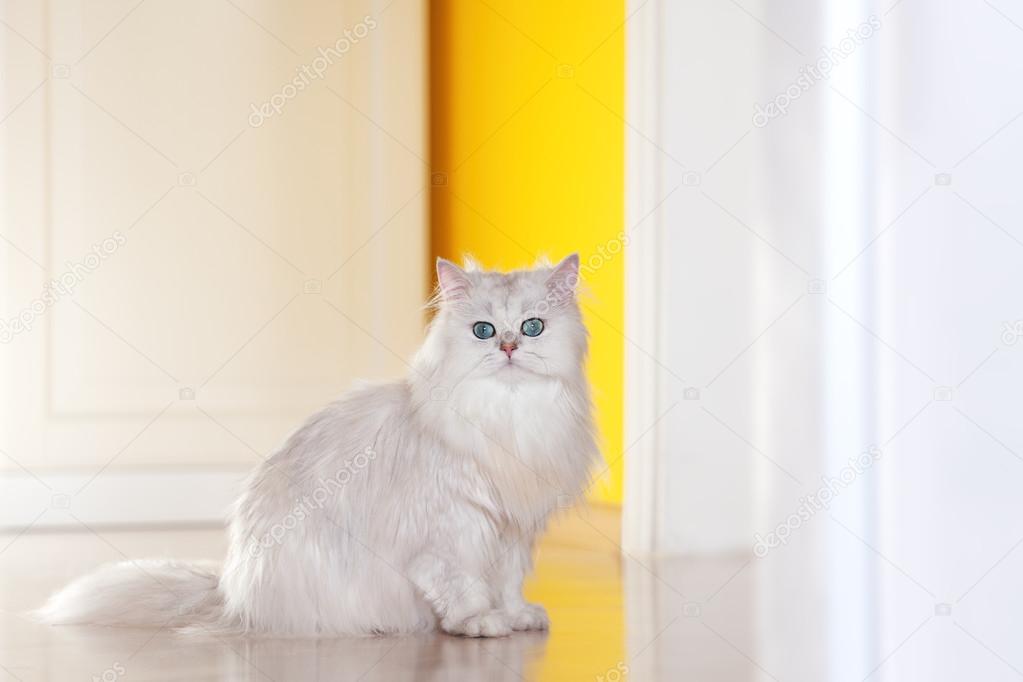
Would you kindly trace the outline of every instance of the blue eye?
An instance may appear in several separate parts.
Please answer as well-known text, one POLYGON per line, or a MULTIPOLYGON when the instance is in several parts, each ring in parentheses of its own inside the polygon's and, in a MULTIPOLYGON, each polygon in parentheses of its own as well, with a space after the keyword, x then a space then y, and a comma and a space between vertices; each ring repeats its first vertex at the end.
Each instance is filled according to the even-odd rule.
POLYGON ((480 321, 473 324, 473 334, 480 339, 487 339, 493 337, 495 334, 495 328, 491 323, 480 321))
POLYGON ((529 337, 535 337, 540 335, 544 329, 544 323, 539 318, 532 318, 522 322, 521 330, 523 334, 529 337))

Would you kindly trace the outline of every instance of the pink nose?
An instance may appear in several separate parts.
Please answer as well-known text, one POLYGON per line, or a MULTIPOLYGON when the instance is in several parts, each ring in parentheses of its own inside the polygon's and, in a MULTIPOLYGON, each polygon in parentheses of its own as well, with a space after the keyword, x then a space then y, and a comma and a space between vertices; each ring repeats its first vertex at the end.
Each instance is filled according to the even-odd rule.
POLYGON ((501 350, 508 356, 509 360, 512 356, 513 351, 517 349, 517 344, 510 342, 505 342, 500 344, 501 350))

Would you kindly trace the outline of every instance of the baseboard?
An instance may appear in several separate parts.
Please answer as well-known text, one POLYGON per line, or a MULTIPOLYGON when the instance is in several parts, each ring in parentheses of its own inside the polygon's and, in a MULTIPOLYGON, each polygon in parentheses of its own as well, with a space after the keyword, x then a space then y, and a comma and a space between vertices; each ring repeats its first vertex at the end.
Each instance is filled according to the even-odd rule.
POLYGON ((97 476, 88 472, 44 472, 37 478, 23 472, 5 472, 0 475, 0 530, 19 532, 25 529, 79 528, 84 524, 91 526, 125 526, 167 524, 222 524, 249 470, 106 471, 97 476))

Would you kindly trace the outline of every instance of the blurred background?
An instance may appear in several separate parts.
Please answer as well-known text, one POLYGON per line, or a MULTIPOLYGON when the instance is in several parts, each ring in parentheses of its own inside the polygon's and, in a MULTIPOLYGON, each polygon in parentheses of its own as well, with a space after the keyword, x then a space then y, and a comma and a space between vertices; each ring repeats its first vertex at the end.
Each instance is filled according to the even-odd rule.
POLYGON ((39 629, 21 615, 49 591, 100 562, 146 556, 223 557, 222 521, 243 476, 307 416, 359 378, 398 378, 421 341, 437 255, 506 269, 580 252, 591 350, 589 364, 604 457, 584 507, 564 514, 540 550, 529 596, 547 604, 555 626, 549 637, 484 643, 439 639, 328 645, 213 643, 193 660, 211 679, 398 678, 414 669, 425 679, 751 679, 797 680, 1016 679, 1022 675, 1023 420, 1023 201, 1021 197, 1023 8, 1007 0, 727 0, 597 2, 164 0, 5 0, 0 7, 0 368, 0 676, 29 680, 129 674, 144 680, 200 676, 160 667, 178 644, 168 632, 151 639, 39 629))

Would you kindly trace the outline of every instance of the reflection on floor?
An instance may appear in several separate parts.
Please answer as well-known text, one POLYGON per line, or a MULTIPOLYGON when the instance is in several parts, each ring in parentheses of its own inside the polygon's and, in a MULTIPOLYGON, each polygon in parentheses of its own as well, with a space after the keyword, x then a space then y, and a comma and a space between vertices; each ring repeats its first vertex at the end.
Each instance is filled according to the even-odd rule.
POLYGON ((432 635, 400 638, 303 640, 215 639, 211 637, 186 637, 151 630, 84 627, 45 627, 30 622, 23 614, 72 577, 106 561, 145 557, 218 558, 226 551, 222 529, 87 530, 0 536, 0 680, 157 680, 401 680, 448 680, 593 679, 624 664, 621 583, 617 541, 617 515, 599 508, 570 516, 554 528, 540 550, 537 574, 527 588, 531 599, 545 603, 555 623, 550 634, 519 633, 507 638, 484 640, 432 635))
POLYGON ((436 635, 400 638, 307 640, 214 639, 147 630, 37 626, 21 615, 66 581, 100 563, 130 557, 220 558, 224 551, 224 533, 218 529, 107 530, 0 535, 0 680, 260 680, 575 680, 729 680, 919 680, 958 679, 1019 680, 1023 649, 1018 646, 1021 560, 1012 555, 975 586, 967 599, 943 603, 889 562, 844 533, 825 536, 826 524, 762 558, 747 554, 706 558, 642 559, 619 554, 616 514, 598 508, 571 514, 554 528, 540 549, 527 596, 546 605, 553 621, 550 634, 517 634, 503 639, 475 640, 436 635), (854 557, 838 566, 828 563, 828 556, 854 557))

